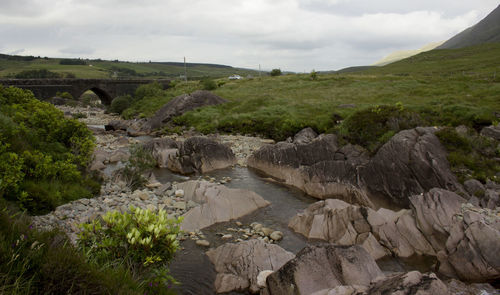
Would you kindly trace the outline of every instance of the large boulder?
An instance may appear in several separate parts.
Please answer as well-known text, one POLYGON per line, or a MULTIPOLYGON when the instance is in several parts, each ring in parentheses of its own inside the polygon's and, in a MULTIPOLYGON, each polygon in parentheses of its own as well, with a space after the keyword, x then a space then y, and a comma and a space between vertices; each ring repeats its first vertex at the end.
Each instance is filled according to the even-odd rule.
POLYGON ((438 130, 434 128, 418 128, 399 132, 388 142, 382 146, 367 166, 362 169, 360 175, 370 195, 379 195, 385 197, 402 206, 409 207, 409 196, 423 193, 433 188, 442 188, 453 191, 462 191, 461 186, 458 182, 456 176, 451 172, 447 158, 446 150, 434 133, 438 130))
POLYGON ((437 252, 444 249, 445 245, 450 233, 453 222, 453 216, 460 212, 462 204, 466 202, 462 197, 452 192, 441 189, 433 189, 424 194, 412 196, 410 199, 412 209, 415 214, 415 218, 419 228, 423 234, 437 252))
POLYGON ((161 168, 168 168, 169 157, 174 157, 178 152, 178 144, 173 140, 169 138, 156 138, 144 144, 145 150, 149 152, 157 162, 157 166, 161 168))
POLYGON ((365 162, 365 154, 355 147, 350 145, 346 148, 338 149, 337 137, 332 134, 318 136, 314 138, 314 131, 306 129, 297 134, 293 143, 281 142, 274 145, 266 145, 252 155, 248 160, 248 166, 261 171, 287 184, 298 188, 319 199, 338 198, 351 202, 371 206, 372 204, 367 195, 360 189, 357 177, 357 164, 365 162))
POLYGON ((231 149, 227 146, 205 137, 192 137, 179 144, 177 153, 169 153, 169 158, 167 166, 171 171, 183 174, 201 173, 205 173, 213 170, 226 168, 235 164, 237 161, 235 156, 231 149))
POLYGON ((289 226, 295 231, 311 239, 323 240, 333 244, 342 245, 360 245, 371 254, 374 259, 378 259, 393 254, 400 257, 408 257, 418 254, 435 255, 435 252, 418 228, 411 212, 407 210, 395 212, 383 208, 377 211, 367 207, 361 207, 349 204, 339 200, 330 199, 318 202, 311 205, 303 212, 298 214, 291 219, 289 226))
POLYGON ((164 105, 157 111, 153 117, 147 119, 140 127, 143 131, 152 131, 161 127, 168 122, 174 117, 181 115, 188 111, 205 106, 222 104, 228 101, 208 91, 203 90, 199 90, 189 94, 184 94, 176 97, 164 105))
POLYGON ((204 181, 188 181, 176 185, 177 190, 183 190, 184 194, 184 198, 186 202, 192 201, 200 205, 193 208, 186 213, 181 224, 181 229, 185 231, 192 231, 204 228, 219 222, 225 222, 239 218, 252 212, 260 208, 266 207, 270 203, 254 192, 242 189, 231 189, 223 185, 219 185, 204 181))
POLYGON ((371 256, 361 246, 338 246, 326 244, 315 246, 308 246, 300 251, 295 258, 289 261, 278 270, 267 277, 267 285, 269 294, 312 294, 319 291, 332 289, 341 286, 357 285, 368 286, 377 279, 384 278, 383 274, 371 256))
POLYGON ((248 290, 253 293, 257 293, 260 289, 258 282, 258 277, 261 272, 268 271, 274 271, 278 269, 288 261, 294 258, 294 254, 283 249, 277 245, 266 243, 257 239, 253 239, 235 244, 227 243, 215 249, 209 250, 206 254, 214 265, 217 273, 215 284, 216 293, 224 293, 234 291, 244 291, 248 290))
POLYGON ((450 234, 446 242, 445 249, 438 253, 438 257, 440 264, 439 270, 446 275, 468 281, 481 282, 496 281, 500 280, 500 236, 500 214, 498 210, 481 209, 468 204, 463 204, 458 213, 454 215, 449 228, 450 234))
POLYGON ((312 130, 302 130, 296 137, 293 143, 283 142, 263 147, 252 155, 248 160, 248 165, 265 173, 287 184, 298 188, 310 195, 319 199, 336 198, 361 205, 375 208, 373 199, 382 200, 389 200, 400 206, 409 207, 409 197, 415 194, 423 193, 435 187, 443 188, 454 191, 465 192, 450 169, 446 156, 446 151, 434 133, 436 128, 416 128, 399 132, 370 159, 366 150, 358 146, 350 145, 338 148, 336 135, 321 135, 313 138, 312 130))
POLYGON ((424 194, 410 197, 411 210, 404 209, 397 212, 382 208, 376 211, 369 208, 356 206, 337 200, 327 200, 314 203, 303 212, 293 217, 289 224, 292 229, 308 238, 324 240, 337 245, 361 245, 375 260, 389 254, 400 257, 409 257, 415 254, 433 256, 439 260, 438 271, 450 277, 477 282, 486 282, 500 279, 500 241, 500 210, 475 207, 453 192, 435 188, 424 194))

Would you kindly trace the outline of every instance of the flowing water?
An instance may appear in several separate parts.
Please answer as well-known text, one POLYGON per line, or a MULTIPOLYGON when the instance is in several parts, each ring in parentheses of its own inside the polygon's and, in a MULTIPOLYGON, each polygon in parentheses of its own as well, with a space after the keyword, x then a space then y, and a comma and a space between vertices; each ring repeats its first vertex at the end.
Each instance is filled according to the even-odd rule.
MULTIPOLYGON (((269 228, 283 232, 284 236, 278 245, 295 254, 306 246, 307 241, 304 237, 295 233, 288 228, 288 222, 296 214, 318 200, 311 197, 296 189, 276 183, 254 171, 246 168, 236 167, 215 171, 205 175, 219 179, 230 176, 233 180, 225 185, 231 188, 239 188, 246 189, 256 192, 272 204, 267 207, 256 211, 239 219, 245 226, 253 222, 258 222, 269 228)), ((187 240, 181 244, 184 249, 178 252, 171 265, 172 275, 182 284, 178 289, 180 294, 191 294, 195 295, 215 294, 214 285, 216 273, 213 265, 204 253, 208 249, 196 245, 194 241, 187 240)), ((412 270, 428 271, 435 260, 427 257, 415 257, 403 260, 390 257, 377 261, 384 273, 400 272, 412 270)), ((217 247, 224 243, 217 234, 229 228, 237 228, 235 221, 217 224, 202 230, 210 243, 210 247, 217 247)), ((154 173, 158 181, 162 182, 185 181, 189 179, 198 179, 198 177, 187 177, 174 174, 165 169, 156 169, 154 173)), ((243 293, 230 293, 234 294, 245 294, 243 293)))
MULTIPOLYGON (((306 240, 301 236, 288 229, 288 222, 295 214, 304 209, 317 200, 304 194, 298 190, 280 185, 269 181, 249 169, 237 167, 215 171, 206 175, 219 179, 230 176, 233 180, 225 185, 231 188, 239 188, 246 189, 256 192, 272 204, 239 219, 245 226, 253 222, 259 222, 265 226, 284 233, 283 240, 279 241, 279 246, 291 252, 296 253, 306 245, 306 240)), ((178 253, 171 265, 172 275, 183 284, 179 289, 184 294, 214 294, 213 285, 216 273, 212 264, 204 253, 208 249, 195 245, 194 241, 186 241, 181 244, 184 249, 178 253)), ((217 233, 221 232, 230 227, 237 228, 235 221, 220 223, 201 230, 206 236, 212 247, 217 247, 223 243, 217 233)), ((154 173, 158 181, 163 183, 169 181, 184 181, 188 179, 172 173, 165 169, 156 169, 154 173)))

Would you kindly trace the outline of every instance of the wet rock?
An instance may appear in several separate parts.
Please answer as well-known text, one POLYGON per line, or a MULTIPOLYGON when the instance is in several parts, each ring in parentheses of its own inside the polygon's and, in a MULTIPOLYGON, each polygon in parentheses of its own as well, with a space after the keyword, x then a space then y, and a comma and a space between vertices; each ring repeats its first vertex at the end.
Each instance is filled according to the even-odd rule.
POLYGON ((468 205, 462 205, 459 213, 454 216, 450 226, 450 234, 446 242, 446 248, 437 254, 440 264, 439 271, 449 276, 463 280, 475 282, 486 282, 500 279, 500 244, 500 217, 498 212, 487 209, 482 209, 468 205))
POLYGON ((207 255, 214 265, 217 273, 215 284, 216 293, 222 293, 234 291, 243 291, 248 290, 253 293, 257 293, 260 289, 257 277, 262 271, 269 270, 276 270, 295 256, 293 254, 276 245, 268 244, 258 240, 250 240, 234 244, 228 243, 207 252, 207 255))
POLYGON ((452 294, 467 295, 494 295, 499 293, 499 290, 495 288, 488 284, 467 284, 462 282, 455 279, 451 279, 451 280, 446 282, 449 290, 452 294))
POLYGON ((466 202, 462 197, 452 192, 440 189, 433 189, 426 193, 421 195, 417 195, 410 198, 412 208, 420 230, 436 251, 437 252, 445 248, 446 242, 449 236, 453 221, 453 217, 456 213, 460 212, 462 204, 466 202))
POLYGON ((317 137, 318 135, 312 128, 308 127, 300 131, 295 135, 293 139, 293 143, 298 144, 306 144, 310 143, 313 139, 317 137))
POLYGON ((370 194, 383 196, 402 206, 409 207, 409 196, 423 193, 433 188, 441 188, 453 191, 462 191, 462 187, 450 169, 445 148, 434 134, 437 129, 433 128, 419 128, 399 132, 377 152, 368 165, 361 171, 360 175, 370 194))
POLYGON ((472 196, 480 196, 484 195, 485 189, 484 185, 482 183, 475 179, 470 179, 464 182, 464 187, 467 192, 472 196))
POLYGON ((168 162, 170 157, 175 155, 178 151, 178 144, 173 140, 169 138, 156 138, 144 144, 145 151, 146 149, 153 157, 156 161, 158 167, 163 168, 168 168, 168 162))
POLYGON ((382 278, 383 274, 373 259, 366 250, 359 246, 338 246, 327 244, 329 245, 308 246, 300 251, 295 258, 286 263, 278 270, 268 276, 267 281, 268 290, 270 294, 312 294, 317 291, 332 289, 339 286, 348 285, 361 285, 368 286, 373 281, 378 278, 382 278))
POLYGON ((279 231, 273 231, 269 236, 272 240, 276 241, 280 241, 283 237, 283 233, 279 231))
POLYGON ((424 274, 417 271, 413 271, 403 274, 395 275, 376 282, 366 291, 366 294, 408 294, 431 295, 439 294, 446 295, 452 295, 445 283, 443 283, 434 273, 424 274))
POLYGON ((492 138, 500 141, 500 123, 495 126, 493 125, 486 127, 485 127, 482 129, 480 134, 483 136, 492 138))
POLYGON ((116 151, 112 153, 109 157, 109 162, 111 163, 122 162, 126 162, 130 158, 130 154, 128 151, 122 150, 116 150, 116 151))
POLYGON ((153 117, 149 118, 140 126, 140 130, 146 132, 150 132, 165 125, 167 123, 174 117, 178 116, 188 111, 204 106, 221 104, 227 102, 227 101, 216 95, 208 91, 203 90, 199 90, 189 94, 184 94, 176 97, 160 108, 153 117))
POLYGON ((230 148, 206 137, 191 137, 179 145, 179 149, 176 155, 170 154, 167 167, 171 170, 182 174, 203 173, 218 169, 222 169, 233 165, 236 163, 236 159, 230 148))
POLYGON ((124 120, 115 120, 111 121, 107 124, 104 125, 106 131, 116 131, 121 130, 126 131, 128 127, 129 123, 128 121, 124 120))
POLYGON ((274 271, 271 270, 264 270, 260 272, 257 277, 257 283, 258 287, 262 289, 262 288, 266 288, 266 280, 269 275, 274 271))
POLYGON ((347 145, 339 149, 335 135, 321 135, 313 139, 300 144, 281 142, 274 145, 264 146, 253 154, 248 160, 248 165, 265 173, 287 184, 298 188, 310 195, 320 199, 333 198, 341 199, 350 203, 366 206, 373 208, 372 197, 380 197, 388 199, 404 207, 409 207, 409 197, 415 194, 423 193, 434 187, 439 187, 455 191, 464 191, 451 171, 446 156, 446 151, 434 134, 435 128, 418 128, 399 132, 370 159, 366 151, 360 147, 352 145, 347 145))
POLYGON ((190 210, 184 215, 184 219, 181 225, 181 229, 189 231, 203 228, 218 222, 224 222, 236 219, 266 206, 270 203, 257 194, 251 191, 240 189, 230 189, 223 185, 219 185, 203 181, 190 181, 178 184, 177 189, 184 189, 184 199, 187 201, 192 201, 201 205, 190 210))

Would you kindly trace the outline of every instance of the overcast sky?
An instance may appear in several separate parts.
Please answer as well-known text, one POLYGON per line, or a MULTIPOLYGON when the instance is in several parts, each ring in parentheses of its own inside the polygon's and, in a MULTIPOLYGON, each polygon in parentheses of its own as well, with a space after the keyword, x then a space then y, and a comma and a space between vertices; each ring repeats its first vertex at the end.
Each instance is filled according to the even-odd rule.
POLYGON ((448 39, 457 33, 479 21, 499 5, 499 0, 0 0, 0 53, 56 57, 72 57, 114 59, 133 61, 181 61, 185 55, 189 62, 215 63, 256 69, 261 64, 263 69, 280 68, 287 71, 333 70, 350 66, 371 64, 395 50, 417 49, 429 43, 448 39))

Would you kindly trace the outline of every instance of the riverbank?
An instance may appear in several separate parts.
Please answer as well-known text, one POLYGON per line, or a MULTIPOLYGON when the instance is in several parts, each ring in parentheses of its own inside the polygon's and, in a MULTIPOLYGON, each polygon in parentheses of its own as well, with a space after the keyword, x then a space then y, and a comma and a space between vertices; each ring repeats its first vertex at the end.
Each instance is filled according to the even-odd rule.
MULTIPOLYGON (((179 291, 184 294, 212 294, 218 290, 232 289, 231 283, 221 283, 220 268, 226 267, 208 259, 204 252, 208 249, 216 249, 229 243, 244 245, 253 239, 258 239, 266 243, 273 243, 295 254, 308 244, 314 244, 314 241, 309 241, 289 228, 288 223, 296 213, 304 210, 316 200, 297 190, 267 180, 246 168, 248 157, 264 146, 274 144, 271 141, 253 137, 234 135, 208 135, 210 139, 230 146, 239 163, 234 167, 213 171, 200 176, 181 176, 170 172, 166 169, 154 169, 148 185, 145 189, 131 191, 122 183, 110 183, 110 177, 101 190, 101 195, 94 199, 84 199, 62 206, 48 216, 41 219, 41 223, 46 224, 53 222, 60 225, 68 233, 74 237, 76 231, 74 224, 95 218, 110 210, 126 211, 129 205, 155 210, 164 209, 173 217, 181 216, 193 209, 199 208, 200 204, 189 200, 185 190, 180 191, 176 186, 188 180, 195 181, 204 180, 219 190, 223 187, 243 189, 257 193, 270 203, 267 207, 231 221, 219 223, 205 228, 188 232, 181 237, 183 249, 178 253, 171 266, 172 272, 183 284, 179 291)), ((130 144, 148 141, 152 137, 129 138, 122 132, 106 132, 96 129, 97 149, 113 153, 126 150, 130 144)), ((393 259, 378 262, 385 276, 389 276, 416 268, 400 260, 393 259)), ((105 124, 115 117, 107 115, 100 116, 98 112, 88 111, 89 114, 96 114, 85 119, 89 125, 105 124)), ((164 137, 177 141, 184 141, 196 133, 185 135, 173 135, 164 137)), ((433 270, 432 259, 430 264, 418 267, 421 272, 433 270)), ((116 161, 107 161, 106 166, 118 165, 125 157, 116 161)), ((259 256, 254 256, 244 263, 250 267, 259 256)), ((241 277, 252 276, 260 273, 250 272, 241 277)), ((485 292, 494 292, 484 285, 485 292)), ((247 244, 251 247, 260 247, 259 245, 247 244)), ((364 228, 357 224, 356 229, 364 228)), ((480 291, 481 286, 475 286, 480 291)))

